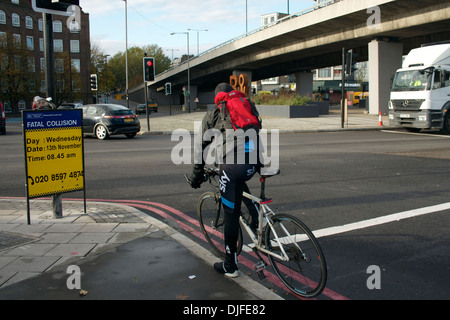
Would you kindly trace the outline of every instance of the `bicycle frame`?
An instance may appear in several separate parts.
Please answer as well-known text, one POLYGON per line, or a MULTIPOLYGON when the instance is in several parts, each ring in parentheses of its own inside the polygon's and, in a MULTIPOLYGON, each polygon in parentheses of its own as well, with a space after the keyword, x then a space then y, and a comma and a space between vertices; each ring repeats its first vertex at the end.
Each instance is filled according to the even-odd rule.
MULTIPOLYGON (((267 175, 261 175, 260 179, 261 185, 261 192, 259 197, 253 195, 248 192, 243 192, 242 196, 245 197, 245 204, 249 210, 248 215, 252 217, 247 220, 247 212, 242 212, 239 218, 240 226, 238 245, 240 253, 244 240, 242 233, 243 228, 252 240, 247 246, 251 248, 259 260, 253 267, 261 279, 265 279, 264 270, 267 266, 266 260, 261 256, 264 255, 268 257, 277 276, 294 293, 303 297, 313 297, 321 293, 325 287, 327 274, 325 258, 319 244, 307 226, 296 217, 288 214, 276 213, 267 205, 273 201, 265 196, 265 180, 269 177, 278 173, 267 175), (253 230, 255 213, 247 199, 251 201, 256 208, 258 217, 257 230, 253 230), (304 271, 304 266, 308 270, 320 270, 320 274, 314 272, 310 275, 319 280, 310 278, 304 271), (304 240, 309 240, 304 252, 301 248, 304 240), (311 291, 304 291, 303 286, 310 287, 311 291), (298 289, 296 283, 301 283, 302 287, 298 289), (309 262, 313 261, 314 257, 314 261, 309 267, 309 262), (293 265, 284 265, 288 262, 293 265), (311 250, 315 251, 310 255, 311 250), (252 227, 249 226, 252 221, 252 227)), ((200 197, 197 208, 197 212, 201 227, 208 241, 218 255, 224 256, 223 247, 216 245, 216 241, 212 239, 210 235, 221 237, 224 219, 222 208, 221 194, 217 182, 220 173, 219 169, 205 168, 205 183, 208 179, 215 192, 207 192, 200 197), (216 212, 211 212, 210 201, 202 211, 204 200, 215 196, 216 212), (209 227, 205 225, 205 221, 213 224, 209 227), (219 234, 213 234, 218 229, 219 234)))
MULTIPOLYGON (((256 235, 251 229, 244 221, 242 215, 240 217, 241 224, 247 232, 252 240, 254 245, 257 250, 262 252, 265 254, 273 256, 284 261, 289 261, 289 257, 288 257, 280 240, 271 222, 270 216, 275 215, 275 214, 270 208, 267 204, 263 203, 264 201, 259 198, 252 195, 248 193, 244 192, 243 196, 255 202, 259 203, 259 219, 258 231, 256 235), (282 256, 274 253, 262 247, 262 241, 263 219, 265 216, 267 223, 266 227, 270 227, 282 252, 282 256)), ((283 227, 283 229, 288 237, 292 237, 291 236, 288 231, 283 227)))
MULTIPOLYGON (((244 221, 242 215, 240 217, 240 222, 252 240, 255 249, 267 255, 273 256, 284 261, 288 261, 290 260, 277 233, 273 227, 270 217, 276 215, 267 204, 273 201, 271 199, 267 199, 265 195, 265 182, 266 176, 261 176, 260 180, 261 184, 261 191, 260 198, 246 192, 243 192, 243 196, 259 204, 258 217, 258 231, 256 235, 244 221), (281 251, 282 255, 271 252, 262 246, 263 227, 263 218, 266 218, 267 223, 266 227, 270 228, 281 251)), ((293 239, 291 235, 281 222, 280 224, 282 229, 286 235, 296 246, 303 254, 301 249, 293 239)), ((218 175, 218 169, 207 168, 205 171, 208 175, 214 176, 218 175)), ((213 185, 211 179, 209 180, 218 195, 220 196, 220 192, 217 191, 217 187, 213 185)), ((215 226, 217 224, 217 220, 214 223, 215 226)), ((217 219, 220 217, 217 214, 217 219)), ((279 170, 278 172, 274 174, 279 174, 279 170)), ((219 205, 219 211, 220 209, 220 204, 219 205)))

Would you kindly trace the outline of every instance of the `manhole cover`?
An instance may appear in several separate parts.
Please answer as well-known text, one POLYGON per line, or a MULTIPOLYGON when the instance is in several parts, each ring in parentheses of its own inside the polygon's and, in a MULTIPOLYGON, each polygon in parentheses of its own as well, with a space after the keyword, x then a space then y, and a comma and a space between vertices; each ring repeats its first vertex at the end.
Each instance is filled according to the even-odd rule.
POLYGON ((32 242, 36 240, 36 238, 17 234, 3 231, 0 231, 0 250, 4 250, 4 249, 13 247, 25 244, 26 243, 32 242))

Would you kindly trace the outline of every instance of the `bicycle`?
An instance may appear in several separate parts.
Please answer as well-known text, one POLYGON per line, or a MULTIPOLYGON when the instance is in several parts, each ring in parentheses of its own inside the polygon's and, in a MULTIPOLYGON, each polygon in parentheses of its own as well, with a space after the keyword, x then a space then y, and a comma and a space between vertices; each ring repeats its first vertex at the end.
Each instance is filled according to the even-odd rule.
MULTIPOLYGON (((258 212, 258 227, 255 231, 250 228, 249 214, 245 212, 241 213, 240 224, 250 237, 252 249, 259 260, 253 267, 261 279, 265 277, 264 271, 268 265, 259 253, 267 256, 273 269, 278 277, 289 290, 302 297, 311 298, 320 294, 326 286, 327 276, 327 270, 325 258, 321 248, 316 238, 307 226, 297 218, 291 215, 273 212, 267 205, 273 201, 265 196, 265 183, 266 179, 280 172, 270 175, 260 175, 261 189, 261 195, 257 197, 245 192, 243 194, 243 199, 249 199, 255 204, 258 212)), ((217 179, 219 175, 219 169, 205 167, 205 181, 209 181, 215 192, 206 192, 201 195, 197 204, 197 214, 201 229, 206 239, 218 256, 224 259, 225 251, 223 238, 224 216, 217 179)), ((239 226, 238 243, 238 254, 242 251, 243 241, 242 228, 239 226)), ((250 202, 246 201, 244 205, 248 206, 250 202)))

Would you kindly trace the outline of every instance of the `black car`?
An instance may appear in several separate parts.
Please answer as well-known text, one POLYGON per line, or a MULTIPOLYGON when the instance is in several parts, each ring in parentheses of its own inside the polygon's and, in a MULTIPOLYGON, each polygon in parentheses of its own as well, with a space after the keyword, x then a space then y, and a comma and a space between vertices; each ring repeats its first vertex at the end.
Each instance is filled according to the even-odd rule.
POLYGON ((139 104, 136 108, 136 114, 144 114, 146 113, 145 104, 139 104))
POLYGON ((5 110, 2 103, 0 101, 0 134, 6 134, 6 119, 5 110))
POLYGON ((140 123, 135 114, 127 108, 123 106, 111 104, 97 104, 95 105, 85 105, 80 107, 83 111, 83 133, 87 135, 93 135, 102 140, 106 139, 112 135, 124 134, 129 138, 133 138, 140 130, 140 123))

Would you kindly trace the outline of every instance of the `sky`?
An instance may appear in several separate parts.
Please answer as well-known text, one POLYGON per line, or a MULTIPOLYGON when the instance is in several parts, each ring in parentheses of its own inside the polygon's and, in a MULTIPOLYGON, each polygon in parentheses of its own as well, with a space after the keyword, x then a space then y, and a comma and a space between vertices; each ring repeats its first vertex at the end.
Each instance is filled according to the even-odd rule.
MULTIPOLYGON (((187 34, 181 34, 170 35, 173 32, 188 32, 188 29, 203 30, 209 31, 189 31, 189 53, 197 55, 197 45, 200 53, 245 33, 261 26, 261 15, 277 12, 287 13, 289 3, 289 13, 293 14, 313 6, 317 3, 312 0, 208 0, 203 1, 193 0, 127 0, 127 13, 128 47, 155 44, 162 49, 169 58, 178 58, 187 53, 187 34), (197 33, 200 38, 197 42, 197 33)), ((112 56, 119 52, 125 52, 126 47, 125 18, 125 0, 79 0, 83 12, 90 14, 90 30, 91 42, 98 45, 103 52, 112 56)))

